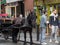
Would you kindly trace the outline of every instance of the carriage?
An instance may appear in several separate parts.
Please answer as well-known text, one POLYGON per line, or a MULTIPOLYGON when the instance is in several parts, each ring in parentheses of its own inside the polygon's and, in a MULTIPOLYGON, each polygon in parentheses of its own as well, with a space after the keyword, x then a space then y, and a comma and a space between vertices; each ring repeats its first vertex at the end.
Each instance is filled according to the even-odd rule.
POLYGON ((10 29, 6 28, 13 24, 12 21, 12 19, 8 18, 1 18, 0 21, 0 31, 1 37, 3 34, 3 37, 7 40, 10 35, 11 37, 12 32, 10 31, 13 31, 9 28, 10 29))
MULTIPOLYGON (((26 32, 29 31, 30 34, 30 44, 32 44, 32 27, 33 27, 33 25, 35 22, 34 22, 34 19, 33 16, 31 16, 31 13, 25 20, 25 16, 21 22, 22 25, 17 27, 16 26, 15 27, 13 26, 13 29, 19 28, 20 29, 20 31, 23 31, 24 32, 24 39, 25 39, 24 44, 26 44, 26 32), (34 22, 34 23, 33 22, 34 22)), ((0 31, 4 35, 4 37, 7 40, 9 36, 9 34, 11 36, 12 33, 11 32, 12 31, 12 27, 11 26, 15 24, 13 23, 14 19, 11 18, 2 18, 0 20, 1 21, 0 27, 2 27, 0 28, 1 30, 0 31)))

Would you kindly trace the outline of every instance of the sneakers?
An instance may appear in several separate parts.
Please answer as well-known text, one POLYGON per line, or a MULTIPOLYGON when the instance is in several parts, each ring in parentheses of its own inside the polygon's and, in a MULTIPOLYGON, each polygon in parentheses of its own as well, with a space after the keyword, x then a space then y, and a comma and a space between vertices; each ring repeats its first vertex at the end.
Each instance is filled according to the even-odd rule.
POLYGON ((52 42, 52 40, 51 38, 49 42, 52 42))
POLYGON ((40 44, 45 45, 48 43, 44 42, 40 44))
MULTIPOLYGON (((60 42, 56 40, 55 43, 59 43, 60 42)), ((49 42, 52 42, 52 40, 51 38, 49 42)))
POLYGON ((59 43, 59 41, 55 41, 55 43, 59 43))

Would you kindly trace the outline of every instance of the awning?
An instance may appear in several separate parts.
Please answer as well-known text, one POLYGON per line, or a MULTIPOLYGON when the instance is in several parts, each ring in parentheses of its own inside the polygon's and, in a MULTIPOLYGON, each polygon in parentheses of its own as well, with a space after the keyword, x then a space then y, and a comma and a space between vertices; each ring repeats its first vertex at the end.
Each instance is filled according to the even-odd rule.
POLYGON ((20 1, 24 1, 22 0, 6 0, 6 3, 10 3, 20 1))
POLYGON ((8 16, 8 14, 0 14, 0 16, 8 16))
POLYGON ((5 4, 6 2, 6 0, 2 0, 0 1, 1 3, 0 4, 5 4))

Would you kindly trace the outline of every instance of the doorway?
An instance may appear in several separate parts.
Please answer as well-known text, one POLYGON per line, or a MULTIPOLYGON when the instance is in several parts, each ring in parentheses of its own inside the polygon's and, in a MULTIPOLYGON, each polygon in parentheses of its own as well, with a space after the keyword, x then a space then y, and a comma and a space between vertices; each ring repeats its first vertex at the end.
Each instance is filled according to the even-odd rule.
POLYGON ((24 14, 25 10, 24 12, 24 2, 23 1, 19 1, 18 3, 19 5, 17 7, 17 13, 18 15, 22 14, 24 17, 25 12, 24 14))
POLYGON ((15 7, 11 7, 11 16, 14 16, 15 14, 15 7))

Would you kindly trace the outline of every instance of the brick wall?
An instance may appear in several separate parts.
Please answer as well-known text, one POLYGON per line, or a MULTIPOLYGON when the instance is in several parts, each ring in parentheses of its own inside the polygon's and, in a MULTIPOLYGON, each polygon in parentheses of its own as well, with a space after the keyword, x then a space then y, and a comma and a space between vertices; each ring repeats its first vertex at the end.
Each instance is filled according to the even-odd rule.
POLYGON ((24 0, 25 7, 25 11, 33 10, 33 0, 24 0))

